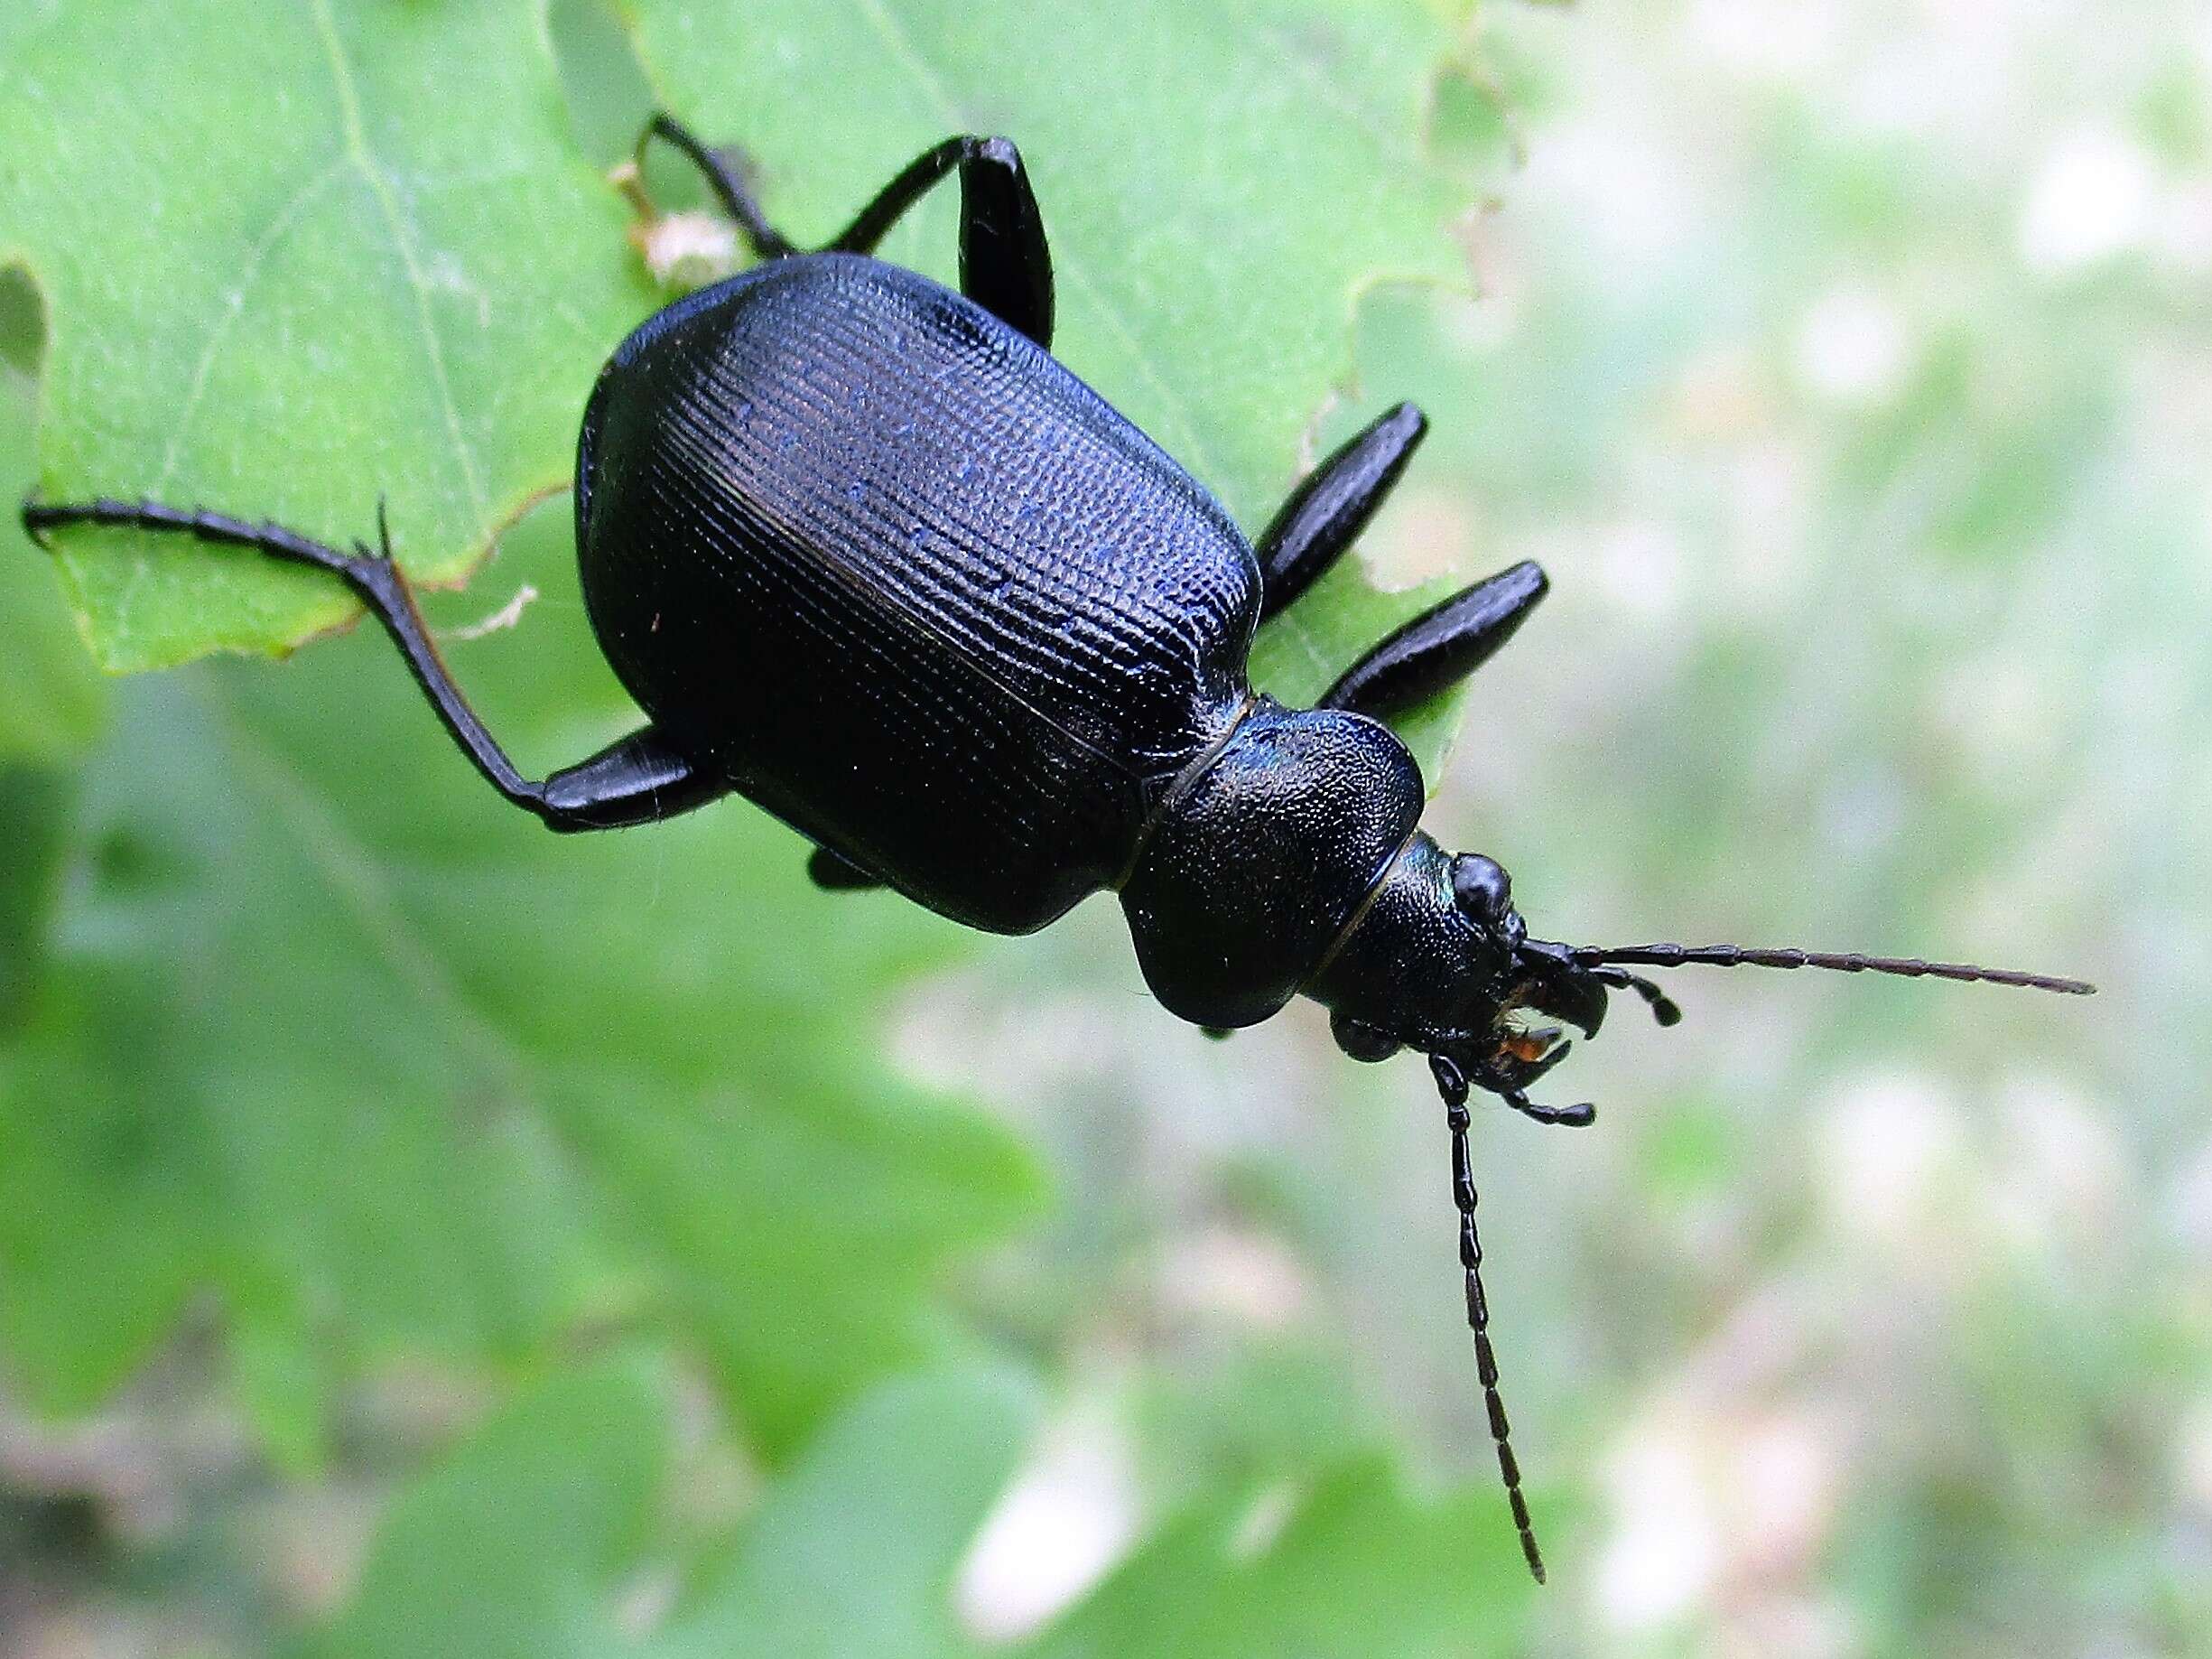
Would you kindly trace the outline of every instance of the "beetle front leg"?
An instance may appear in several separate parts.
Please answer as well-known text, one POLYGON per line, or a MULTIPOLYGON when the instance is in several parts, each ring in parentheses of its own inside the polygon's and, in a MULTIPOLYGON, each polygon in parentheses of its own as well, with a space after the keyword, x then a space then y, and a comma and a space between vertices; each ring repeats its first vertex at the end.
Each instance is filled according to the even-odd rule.
POLYGON ((1547 591, 1547 580, 1536 563, 1524 561, 1469 588, 1399 628, 1355 663, 1320 700, 1317 707, 1341 709, 1380 718, 1413 706, 1473 673, 1505 644, 1547 591))
POLYGON ((1403 401, 1342 445, 1302 480, 1259 537, 1256 552, 1262 576, 1262 621, 1287 608, 1354 542, 1403 471, 1425 435, 1428 424, 1420 409, 1403 401))

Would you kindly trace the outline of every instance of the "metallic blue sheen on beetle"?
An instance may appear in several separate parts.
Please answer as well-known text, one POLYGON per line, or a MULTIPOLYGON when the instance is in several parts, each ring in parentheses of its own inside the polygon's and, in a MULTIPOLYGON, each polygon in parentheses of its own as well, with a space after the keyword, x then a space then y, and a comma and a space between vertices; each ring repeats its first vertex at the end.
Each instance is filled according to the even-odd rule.
POLYGON ((1327 1005, 1339 1046, 1370 1062, 1409 1048, 1426 1056, 1447 1110, 1467 1317, 1508 1500, 1530 1571, 1545 1576, 1508 1434, 1481 1278, 1466 1101, 1479 1086, 1538 1121, 1587 1124, 1592 1106, 1538 1106, 1526 1092, 1569 1048, 1546 1017, 1595 1033, 1613 990, 1631 990, 1668 1025, 1677 1007, 1630 965, 1816 966, 2088 992, 2080 982, 1964 965, 1730 946, 1587 948, 1530 938, 1493 859, 1446 852, 1419 828, 1425 785, 1414 758, 1383 722, 1470 675, 1518 629, 1547 586, 1532 563, 1504 570, 1404 625, 1351 667, 1313 709, 1290 709, 1250 688, 1246 662, 1256 632, 1350 546, 1419 445, 1427 423, 1409 404, 1388 411, 1313 471, 1252 544, 1193 476, 1050 355, 1054 307, 1049 247, 1020 154, 1005 138, 952 137, 915 158, 823 250, 803 252, 766 219, 735 162, 662 115, 645 129, 695 163, 759 260, 751 270, 674 303, 639 326, 606 364, 581 421, 574 499, 581 585, 595 637, 647 723, 596 756, 539 782, 523 778, 473 713, 438 656, 379 521, 379 545, 337 549, 277 526, 137 499, 24 505, 31 533, 81 523, 177 532, 324 570, 346 582, 386 627, 450 733, 497 791, 559 831, 654 823, 741 793, 813 840, 810 874, 826 889, 888 888, 969 927, 1015 935, 1041 927, 1101 887, 1119 891, 1146 982, 1168 1011, 1219 1033, 1266 1020, 1300 993, 1327 1005), (929 188, 956 173, 961 184, 960 292, 870 256, 882 234, 929 188))

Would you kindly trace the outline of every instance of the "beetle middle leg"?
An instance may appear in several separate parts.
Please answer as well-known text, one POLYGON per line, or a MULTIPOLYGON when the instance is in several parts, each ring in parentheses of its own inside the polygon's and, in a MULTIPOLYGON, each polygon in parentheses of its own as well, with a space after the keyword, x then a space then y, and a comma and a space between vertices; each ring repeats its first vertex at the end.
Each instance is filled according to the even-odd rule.
MULTIPOLYGON (((892 179, 823 251, 869 254, 911 206, 956 170, 961 182, 960 287, 963 294, 1049 350, 1055 308, 1049 247, 1032 186, 1017 147, 1007 138, 957 135, 925 151, 892 179)), ((639 138, 639 154, 654 136, 670 144, 698 165, 759 258, 775 258, 802 251, 771 226, 727 155, 703 144, 671 117, 657 113, 639 138)))
POLYGON ((508 801, 535 814, 551 828, 565 831, 607 829, 658 821, 702 806, 729 791, 720 777, 695 766, 666 735, 649 724, 579 765, 554 773, 542 783, 524 778, 468 704, 435 648, 404 574, 391 555, 389 534, 380 502, 378 548, 356 543, 351 552, 340 551, 271 523, 255 524, 213 511, 100 498, 82 504, 25 503, 21 516, 27 533, 42 543, 47 529, 78 523, 182 534, 213 544, 243 547, 338 576, 367 605, 399 648, 411 671, 449 733, 487 780, 508 801))

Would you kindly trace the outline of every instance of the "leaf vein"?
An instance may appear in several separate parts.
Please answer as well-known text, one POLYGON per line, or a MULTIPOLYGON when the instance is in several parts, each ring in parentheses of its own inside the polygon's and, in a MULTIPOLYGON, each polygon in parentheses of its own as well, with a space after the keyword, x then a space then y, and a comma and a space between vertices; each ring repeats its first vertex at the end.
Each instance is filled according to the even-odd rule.
POLYGON ((263 266, 311 201, 346 170, 349 158, 340 157, 302 184, 274 216, 250 250, 232 291, 231 303, 222 311, 200 352, 185 397, 164 449, 163 460, 151 493, 161 498, 176 471, 184 442, 206 393, 220 348, 243 312, 245 297, 257 280, 263 266))
POLYGON ((415 306, 432 379, 472 509, 480 519, 488 515, 488 497, 466 435, 450 379, 442 343, 431 306, 430 284, 390 182, 369 149, 352 71, 346 59, 329 0, 313 0, 315 15, 339 100, 348 153, 361 173, 385 220, 415 306))

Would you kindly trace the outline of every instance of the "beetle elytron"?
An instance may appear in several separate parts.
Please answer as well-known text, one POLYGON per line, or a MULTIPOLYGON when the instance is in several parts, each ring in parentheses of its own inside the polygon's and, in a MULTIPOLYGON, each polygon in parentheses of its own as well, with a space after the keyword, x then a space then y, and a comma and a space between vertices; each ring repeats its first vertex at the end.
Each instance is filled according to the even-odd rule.
POLYGON ((1580 948, 1529 937, 1498 862, 1444 851, 1417 826, 1425 793, 1417 762, 1380 721, 1473 672, 1512 635, 1547 589, 1532 563, 1482 581, 1377 644, 1310 711, 1287 708, 1250 688, 1246 662, 1257 625, 1285 609, 1352 542, 1419 444, 1426 422, 1409 404, 1388 412, 1319 465, 1250 545, 1202 485, 1050 356, 1054 290, 1044 227, 1018 151, 1006 139, 952 138, 918 156, 823 250, 804 253, 771 227, 730 160, 662 116, 646 129, 698 164, 759 263, 659 312, 622 343, 600 375, 582 420, 573 498, 582 589, 597 639, 648 723, 598 755, 538 783, 523 778, 466 704, 424 629, 379 515, 380 547, 341 551, 278 527, 139 500, 25 505, 33 535, 77 522, 184 533, 327 571, 348 583, 386 627, 449 732, 495 789, 559 831, 644 825, 739 792, 813 839, 813 878, 831 889, 884 885, 963 924, 1003 934, 1036 930, 1102 886, 1120 892, 1146 981, 1171 1012, 1219 1031, 1264 1021, 1301 993, 1327 1005, 1339 1046, 1366 1062, 1410 1048, 1427 1056, 1446 1106, 1467 1314, 1507 1497, 1530 1570, 1544 1576, 1501 1403, 1481 1276, 1466 1101, 1477 1086, 1538 1121, 1587 1124, 1592 1106, 1541 1107, 1526 1092, 1569 1048, 1543 1016, 1595 1033, 1613 990, 1634 991, 1665 1025, 1677 1007, 1628 965, 1809 966, 2087 991, 2079 982, 1958 965, 1735 946, 1580 948), (961 183, 960 293, 873 258, 869 250, 916 198, 956 171, 961 183))

